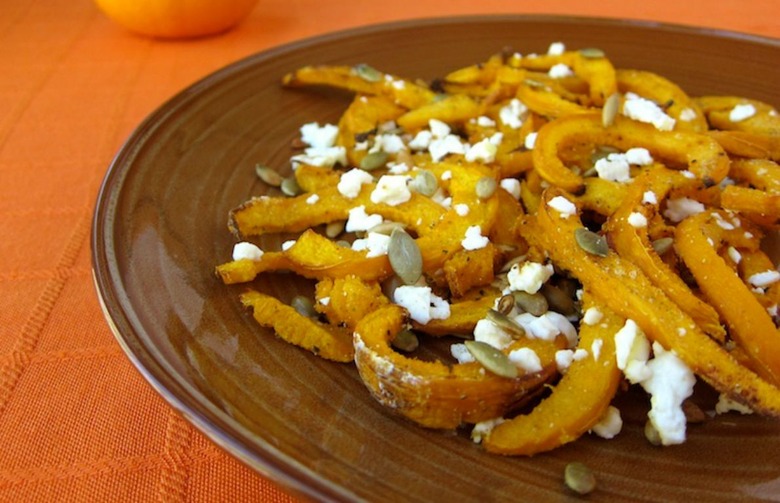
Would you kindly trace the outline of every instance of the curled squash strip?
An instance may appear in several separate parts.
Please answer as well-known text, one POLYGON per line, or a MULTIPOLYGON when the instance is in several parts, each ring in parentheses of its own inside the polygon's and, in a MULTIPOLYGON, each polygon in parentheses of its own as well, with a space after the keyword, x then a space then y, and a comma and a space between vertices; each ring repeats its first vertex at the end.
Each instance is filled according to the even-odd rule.
MULTIPOLYGON (((776 266, 768 255, 760 250, 744 250, 740 251, 740 261, 738 265, 738 271, 743 281, 747 282, 752 275, 776 269, 776 266)), ((771 308, 780 304, 780 282, 775 282, 761 289, 762 291, 753 291, 754 294, 765 308, 771 308)))
POLYGON ((391 410, 423 426, 431 428, 452 429, 464 423, 474 423, 505 414, 522 402, 555 374, 554 354, 557 348, 554 344, 528 340, 526 345, 536 351, 543 365, 542 371, 513 378, 501 377, 486 371, 478 362, 449 365, 436 361, 424 361, 402 355, 391 348, 390 344, 395 335, 403 329, 406 323, 406 311, 397 305, 388 305, 369 314, 359 322, 354 332, 355 362, 361 378, 374 398, 391 410))
POLYGON ((734 159, 731 163, 731 168, 729 173, 729 177, 749 185, 758 189, 767 191, 773 193, 780 193, 780 165, 776 162, 766 159, 734 159))
POLYGON ((757 373, 768 381, 776 385, 780 384, 780 335, 767 311, 758 301, 747 286, 719 255, 717 250, 727 233, 713 216, 714 212, 705 212, 687 218, 677 226, 675 234, 675 248, 695 278, 704 295, 721 315, 729 328, 732 338, 745 349, 757 373))
POLYGON ((777 220, 780 216, 780 193, 772 194, 760 190, 731 185, 724 188, 721 194, 721 206, 725 209, 739 212, 754 213, 777 220))
POLYGON ((385 96, 373 96, 357 95, 341 117, 338 124, 337 144, 347 149, 347 158, 351 165, 359 166, 361 160, 367 155, 367 149, 355 150, 355 146, 358 142, 357 137, 368 135, 377 130, 378 126, 392 120, 396 119, 405 113, 405 109, 397 105, 389 98, 385 96))
POLYGON ((408 109, 416 108, 432 101, 436 97, 434 92, 413 82, 380 72, 372 68, 360 65, 354 67, 346 66, 306 66, 284 76, 281 83, 288 87, 301 87, 317 85, 322 85, 347 90, 355 93, 373 95, 382 95, 391 99, 396 103, 408 109))
POLYGON ((350 333, 347 329, 319 322, 300 314, 293 308, 270 296, 254 291, 248 291, 239 297, 244 306, 252 308, 255 320, 262 326, 272 328, 279 337, 288 342, 311 352, 323 358, 339 362, 349 362, 353 360, 354 352, 350 333))
POLYGON ((383 294, 379 283, 375 281, 366 281, 362 277, 351 274, 340 278, 325 278, 317 283, 315 294, 316 302, 314 308, 320 313, 324 314, 330 324, 353 329, 361 319, 369 313, 390 302, 383 294))
POLYGON ((526 84, 519 86, 517 93, 517 97, 531 110, 540 115, 553 118, 571 114, 584 113, 593 110, 574 102, 569 101, 561 97, 558 93, 526 84))
POLYGON ((618 89, 623 93, 631 92, 657 103, 665 108, 665 112, 676 120, 675 129, 699 132, 708 130, 708 124, 706 118, 695 101, 675 83, 653 72, 630 69, 617 69, 616 74, 618 89), (693 114, 690 119, 686 114, 693 114))
POLYGON ((636 227, 628 222, 633 213, 642 215, 648 223, 658 211, 658 205, 673 186, 684 184, 688 181, 683 176, 659 166, 655 166, 642 172, 629 186, 623 203, 608 220, 606 226, 611 242, 618 254, 630 260, 640 268, 656 287, 660 288, 710 336, 721 343, 725 342, 725 331, 721 325, 718 314, 714 308, 697 297, 674 270, 670 268, 655 252, 649 239, 647 225, 636 227), (648 191, 653 192, 657 199, 657 204, 643 203, 643 194, 648 191))
POLYGON ((303 191, 303 192, 311 194, 327 188, 332 187, 338 184, 342 172, 334 169, 301 164, 295 169, 294 174, 296 181, 303 191))
POLYGON ((495 277, 494 269, 498 256, 498 251, 490 242, 487 246, 474 250, 459 250, 444 263, 443 269, 449 290, 454 297, 461 297, 473 288, 490 284, 495 277))
MULTIPOLYGON (((547 250, 554 263, 567 270, 588 287, 598 301, 621 316, 635 321, 649 337, 677 355, 694 372, 720 392, 748 405, 760 413, 780 418, 780 389, 741 365, 723 348, 701 331, 694 321, 666 296, 659 288, 655 287, 639 268, 610 250, 606 258, 584 253, 575 240, 575 231, 583 225, 577 217, 558 213, 547 204, 555 196, 565 197, 565 192, 556 188, 546 189, 544 199, 536 216, 536 232, 525 233, 530 242, 547 250)), ((534 228, 533 223, 521 228, 534 228)))
POLYGON ((356 251, 339 245, 327 238, 309 229, 298 238, 293 246, 282 252, 266 252, 256 261, 244 259, 223 264, 216 268, 217 275, 227 284, 252 281, 259 273, 274 271, 289 270, 309 279, 340 278, 361 270, 361 277, 366 280, 382 280, 393 274, 386 255, 367 257, 365 251, 356 251))
POLYGON ((409 131, 415 131, 427 126, 431 119, 436 119, 449 124, 459 124, 471 118, 478 116, 481 110, 479 104, 475 100, 468 96, 463 94, 450 95, 438 100, 405 113, 396 120, 397 124, 409 131))
POLYGON ((584 309, 595 306, 604 315, 596 325, 583 324, 580 329, 578 347, 588 351, 588 356, 581 360, 573 362, 552 389, 552 393, 537 405, 527 414, 517 416, 495 426, 482 441, 483 446, 490 452, 508 455, 531 455, 552 450, 577 439, 599 421, 614 396, 622 375, 616 365, 614 335, 622 326, 625 320, 603 306, 594 304, 587 293, 583 297, 584 309), (592 353, 595 341, 602 341, 598 357, 592 353))
POLYGON ((780 135, 780 116, 775 108, 769 104, 761 101, 733 96, 703 96, 695 99, 707 117, 709 123, 714 129, 743 131, 753 133, 775 136, 780 135), (732 120, 731 113, 735 107, 749 105, 753 107, 755 113, 749 117, 732 120))
POLYGON ((478 321, 486 317, 488 311, 494 307, 496 299, 501 296, 501 292, 488 287, 483 294, 473 298, 465 298, 456 300, 450 303, 450 316, 445 319, 432 319, 427 324, 412 323, 414 329, 423 333, 434 336, 456 335, 471 336, 478 321))
POLYGON ((560 151, 572 145, 585 142, 595 145, 606 145, 625 150, 635 147, 646 147, 656 161, 667 163, 670 167, 688 169, 708 186, 719 183, 728 173, 730 160, 719 144, 707 135, 683 131, 669 132, 658 131, 653 126, 617 116, 613 125, 603 127, 601 114, 588 113, 564 116, 543 126, 539 131, 533 151, 534 166, 541 176, 550 183, 573 193, 581 192, 584 183, 582 176, 567 168, 560 157, 560 151))
POLYGON ((735 156, 756 159, 770 159, 776 161, 780 161, 780 135, 770 135, 739 131, 725 131, 711 130, 707 134, 714 139, 723 147, 726 152, 735 156))

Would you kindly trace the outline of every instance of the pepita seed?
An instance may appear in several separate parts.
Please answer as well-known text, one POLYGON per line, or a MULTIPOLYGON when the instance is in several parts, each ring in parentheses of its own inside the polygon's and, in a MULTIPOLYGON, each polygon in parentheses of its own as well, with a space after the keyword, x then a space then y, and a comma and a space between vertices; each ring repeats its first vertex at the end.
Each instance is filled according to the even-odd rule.
POLYGON ((478 362, 489 371, 500 376, 510 378, 516 378, 518 374, 518 369, 509 359, 505 354, 489 344, 479 341, 469 340, 464 343, 467 349, 478 362))
POLYGON ((577 306, 572 296, 557 286, 549 283, 545 283, 540 291, 546 301, 548 306, 548 310, 552 310, 566 316, 576 314, 577 310, 577 306))
POLYGON ((665 237, 657 239, 652 242, 652 246, 654 250, 659 256, 664 254, 671 249, 674 241, 673 237, 665 237))
POLYGON ((282 193, 288 196, 293 197, 301 194, 302 190, 294 176, 283 179, 280 186, 282 193))
POLYGON ((316 317, 318 314, 314 307, 313 301, 309 298, 305 296, 301 295, 296 295, 291 301, 291 306, 300 314, 307 317, 316 317))
POLYGON ((392 269, 401 279, 405 284, 410 285, 416 283, 422 275, 422 254, 415 240, 407 233, 402 229, 394 229, 390 236, 390 240, 388 244, 388 258, 392 269))
POLYGON ((609 248, 605 237, 591 231, 584 227, 575 229, 575 239, 578 245, 587 253, 603 257, 607 256, 609 248))
POLYGON ((409 185, 410 189, 430 198, 435 193, 438 187, 438 181, 435 175, 430 170, 420 170, 412 180, 409 185))
POLYGON ((371 152, 361 159, 359 167, 366 171, 371 171, 385 166, 387 162, 388 158, 388 154, 385 152, 380 150, 375 152, 371 152))
POLYGON ((654 446, 658 446, 662 445, 662 440, 658 431, 652 423, 648 420, 645 424, 644 431, 645 436, 648 441, 654 446))
POLYGON ((582 462, 572 462, 566 465, 564 472, 564 480, 567 487, 579 494, 583 495, 591 493, 596 488, 596 481, 595 476, 590 468, 582 462))
POLYGON ((264 165, 258 164, 255 168, 256 175, 265 183, 271 186, 278 187, 282 184, 283 178, 277 171, 269 167, 264 165))
POLYGON ((387 220, 371 228, 366 232, 371 233, 377 233, 390 236, 395 229, 405 230, 405 225, 401 223, 387 220))
POLYGON ((685 415, 687 423, 696 424, 701 423, 706 421, 708 416, 702 409, 700 406, 690 400, 685 400, 682 404, 682 410, 685 415))
POLYGON ((499 299, 496 310, 500 313, 504 315, 508 315, 515 306, 515 299, 513 295, 509 294, 504 295, 499 299))
POLYGON ((579 50, 580 55, 587 59, 595 59, 604 58, 606 55, 604 51, 598 48, 588 47, 590 48, 584 48, 579 50))
POLYGON ((364 80, 371 82, 378 82, 383 79, 383 75, 381 72, 367 64, 362 63, 357 65, 352 68, 358 76, 364 80))
POLYGON ((527 312, 535 316, 541 316, 549 310, 549 305, 547 300, 543 294, 539 292, 532 294, 522 291, 516 291, 512 293, 515 305, 527 312))
POLYGON ((344 231, 346 223, 340 220, 328 223, 325 228, 325 234, 328 238, 333 239, 340 235, 344 231))
POLYGON ((415 333, 409 330, 403 330, 396 335, 391 343, 394 348, 404 352, 413 352, 419 345, 419 340, 415 333))
POLYGON ((499 272, 502 273, 507 273, 514 265, 525 261, 527 257, 525 255, 521 255, 512 258, 505 263, 501 268, 499 272))
POLYGON ((604 127, 608 127, 613 124, 619 111, 621 98, 619 93, 612 93, 606 100, 602 109, 602 123, 604 127))
POLYGON ((499 328, 507 333, 514 339, 519 339, 526 336, 525 330, 520 325, 505 314, 493 309, 487 311, 486 319, 488 320, 499 328))
POLYGON ((483 199, 487 199, 491 197, 495 192, 498 185, 495 179, 491 177, 482 177, 477 181, 475 190, 478 198, 483 199))

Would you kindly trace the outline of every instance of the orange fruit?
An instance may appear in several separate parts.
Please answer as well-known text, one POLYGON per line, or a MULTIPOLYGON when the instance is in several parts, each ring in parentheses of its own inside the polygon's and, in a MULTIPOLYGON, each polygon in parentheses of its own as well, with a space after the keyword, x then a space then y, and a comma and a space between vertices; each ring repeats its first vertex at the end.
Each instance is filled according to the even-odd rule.
POLYGON ((211 35, 226 31, 240 22, 252 11, 258 0, 94 0, 97 6, 110 18, 131 31, 148 36, 163 38, 187 38, 211 35))

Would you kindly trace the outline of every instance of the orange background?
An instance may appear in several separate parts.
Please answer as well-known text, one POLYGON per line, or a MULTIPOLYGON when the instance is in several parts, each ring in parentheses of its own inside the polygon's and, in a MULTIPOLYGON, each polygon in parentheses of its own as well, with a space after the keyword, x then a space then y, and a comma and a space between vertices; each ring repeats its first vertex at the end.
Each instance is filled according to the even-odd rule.
POLYGON ((166 99, 194 81, 242 57, 299 38, 370 23, 423 17, 484 13, 553 13, 652 20, 733 30, 780 38, 780 3, 776 0, 719 0, 710 2, 606 0, 564 0, 541 2, 486 0, 395 0, 391 2, 358 1, 262 0, 246 22, 226 34, 200 40, 168 42, 134 36, 111 22, 88 0, 1 0, 0 5, 0 289, 0 501, 248 501, 292 501, 273 484, 245 468, 199 434, 156 395, 122 353, 101 314, 91 279, 89 237, 93 206, 99 185, 112 156, 135 126, 166 99))

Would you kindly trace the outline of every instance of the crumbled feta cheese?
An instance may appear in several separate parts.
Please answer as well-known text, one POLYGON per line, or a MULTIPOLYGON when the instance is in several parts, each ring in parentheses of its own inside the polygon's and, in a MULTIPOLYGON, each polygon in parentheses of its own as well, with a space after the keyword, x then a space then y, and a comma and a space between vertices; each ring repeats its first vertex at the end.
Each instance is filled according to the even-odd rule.
POLYGON ((524 347, 511 351, 508 355, 508 359, 520 369, 528 373, 533 373, 540 372, 542 369, 541 360, 534 350, 530 348, 524 347))
POLYGON ((441 180, 444 181, 451 180, 452 178, 452 172, 451 170, 447 170, 443 172, 441 176, 441 180))
POLYGON ((358 168, 354 168, 341 175, 337 188, 340 194, 350 199, 356 198, 359 194, 363 184, 369 184, 373 182, 373 177, 367 172, 358 168))
POLYGON ((282 251, 286 251, 294 246, 296 242, 296 240, 287 240, 282 243, 281 246, 282 251))
POLYGON ((597 160, 594 167, 600 178, 611 181, 624 182, 631 180, 629 163, 624 154, 611 153, 607 156, 597 160))
POLYGON ((432 319, 447 319, 450 315, 450 306, 448 302, 432 292, 431 288, 427 286, 418 286, 404 285, 395 289, 393 296, 395 303, 407 309, 412 319, 422 324, 426 324, 432 319))
POLYGON ((655 193, 651 191, 646 191, 643 195, 642 203, 645 204, 650 204, 654 205, 658 204, 658 202, 657 197, 655 193))
POLYGON ((565 44, 562 42, 554 42, 550 44, 550 45, 547 52, 548 55, 562 55, 565 51, 565 44))
POLYGON ((677 331, 678 336, 684 336, 687 334, 687 330, 683 327, 679 327, 678 326, 677 331))
POLYGON ((559 63, 554 65, 550 68, 548 72, 548 76, 552 78, 563 78, 573 76, 574 74, 573 70, 570 67, 563 63, 559 63))
POLYGON ((682 402, 691 395, 696 381, 694 374, 673 352, 664 350, 662 346, 656 342, 653 346, 654 358, 647 363, 652 375, 640 384, 651 396, 651 408, 648 414, 648 418, 658 432, 663 445, 670 445, 684 443, 686 436, 686 417, 682 409, 682 402))
POLYGON ((264 252, 255 244, 248 242, 239 242, 234 245, 232 253, 232 259, 235 261, 245 259, 256 261, 260 260, 264 252))
POLYGON ((466 151, 466 147, 458 136, 451 134, 441 138, 434 138, 427 147, 433 161, 437 162, 441 160, 449 154, 464 154, 466 151))
POLYGON ((696 119, 697 115, 696 111, 689 107, 687 107, 680 111, 679 120, 686 122, 690 122, 696 119))
POLYGON ((478 225, 474 225, 467 228, 465 235, 461 243, 462 247, 466 250, 474 250, 483 248, 489 244, 489 238, 481 234, 481 227, 478 225))
POLYGON ((506 105, 499 110, 499 118, 501 123, 513 129, 518 129, 521 127, 528 109, 520 100, 514 98, 506 105))
POLYGON ((507 191, 514 199, 519 200, 521 193, 521 186, 520 181, 514 178, 505 178, 500 181, 500 187, 507 191))
POLYGON ((369 258, 387 255, 390 238, 390 236, 375 232, 369 232, 366 238, 360 239, 356 239, 352 244, 352 249, 356 251, 367 251, 366 257, 369 258))
POLYGON ((574 352, 570 349, 565 349, 556 351, 555 356, 556 367, 560 373, 564 373, 569 368, 572 363, 574 359, 574 352))
POLYGON ((617 366, 632 384, 636 384, 649 377, 649 372, 646 367, 650 354, 650 344, 646 337, 633 320, 628 319, 620 330, 615 334, 616 360, 617 366))
POLYGON ((627 218, 628 223, 633 227, 638 228, 642 228, 647 227, 648 222, 646 217, 642 213, 636 212, 631 212, 627 218))
POLYGON ((579 348, 574 351, 573 356, 573 360, 576 361, 580 361, 584 359, 588 356, 588 351, 582 348, 579 348))
POLYGON ((683 170, 680 172, 685 178, 690 179, 695 179, 695 174, 688 170, 683 170))
POLYGON ((300 128, 301 138, 302 141, 311 147, 320 148, 328 148, 334 146, 339 132, 337 125, 327 124, 320 126, 315 122, 302 125, 300 128))
POLYGON ((482 127, 494 127, 496 126, 496 122, 492 119, 489 117, 483 115, 483 116, 478 117, 476 121, 477 125, 481 126, 482 127))
POLYGON ((435 202, 445 208, 449 209, 451 206, 452 198, 448 196, 444 189, 440 186, 436 191, 431 197, 431 200, 435 202))
POLYGON ((629 164, 642 166, 646 166, 651 165, 654 161, 649 151, 645 148, 635 147, 631 148, 625 152, 625 157, 629 164))
POLYGON ((468 349, 465 344, 461 343, 455 343, 450 346, 450 353, 460 364, 469 363, 476 361, 472 354, 468 349))
POLYGON ((408 176, 402 175, 383 175, 379 180, 375 188, 372 192, 370 196, 371 201, 376 204, 383 203, 391 206, 395 206, 411 200, 411 192, 407 186, 408 176))
POLYGON ((479 422, 475 424, 471 432, 471 438, 474 443, 481 443, 483 439, 487 437, 494 428, 505 421, 501 416, 497 418, 491 419, 479 422))
POLYGON ((720 394, 714 411, 718 414, 724 414, 731 411, 734 411, 744 415, 753 414, 754 412, 751 408, 736 401, 724 394, 720 394))
POLYGON ((361 205, 349 210, 349 216, 345 226, 346 232, 366 231, 382 223, 384 218, 378 214, 373 214, 369 215, 365 210, 365 206, 361 205))
POLYGON ((406 163, 400 162, 402 163, 388 163, 387 165, 388 169, 388 173, 395 175, 399 175, 407 173, 410 171, 410 167, 406 163))
POLYGON ((497 147, 488 137, 467 148, 465 155, 465 159, 469 162, 473 162, 477 161, 485 163, 489 163, 494 162, 497 151, 497 147))
POLYGON ((736 228, 734 224, 725 220, 719 213, 713 213, 713 217, 715 221, 718 226, 725 230, 733 230, 736 228))
POLYGON ((320 198, 318 194, 314 193, 307 197, 306 202, 307 204, 312 205, 316 204, 319 200, 320 198))
POLYGON ((732 122, 739 122, 743 120, 747 119, 755 115, 757 112, 753 104, 737 104, 729 113, 729 120, 732 122))
POLYGON ((530 261, 527 261, 522 264, 513 264, 508 272, 507 277, 509 284, 509 288, 513 291, 523 291, 532 294, 538 292, 542 285, 553 275, 554 271, 552 264, 542 264, 530 261))
POLYGON ((383 151, 389 154, 396 154, 407 149, 406 145, 401 137, 397 134, 382 134, 380 135, 376 135, 374 139, 374 144, 369 152, 373 153, 374 152, 383 151))
POLYGON ((325 306, 329 305, 330 301, 331 300, 329 296, 325 296, 327 297, 321 297, 323 298, 319 299, 319 303, 325 306))
POLYGON ((427 150, 433 138, 433 133, 429 130, 422 130, 417 133, 413 139, 408 142, 409 148, 413 150, 420 151, 427 150))
POLYGON ((663 213, 665 217, 675 223, 677 223, 689 216, 703 212, 706 209, 702 203, 686 197, 681 197, 679 198, 667 200, 666 209, 663 213))
POLYGON ((470 210, 468 204, 463 203, 459 203, 454 206, 454 209, 459 216, 467 216, 470 210))
POLYGON ((476 324, 473 332, 474 340, 488 344, 500 350, 509 346, 513 341, 512 336, 487 319, 479 319, 476 324))
POLYGON ((346 149, 342 146, 334 146, 332 147, 312 147, 304 149, 304 153, 291 157, 291 162, 294 169, 300 164, 305 164, 318 167, 332 167, 338 164, 343 166, 347 166, 346 149))
POLYGON ((533 150, 535 146, 536 141, 538 134, 537 132, 529 132, 524 139, 524 147, 528 150, 533 150))
POLYGON ((591 349, 591 353, 596 361, 599 359, 600 355, 601 348, 603 347, 603 340, 599 338, 597 338, 592 342, 591 349))
POLYGON ((590 307, 584 312, 582 319, 582 323, 593 326, 599 323, 603 318, 603 313, 596 307, 590 307))
POLYGON ((660 106, 654 102, 629 92, 625 94, 625 98, 623 106, 622 114, 634 120, 651 124, 657 129, 663 131, 671 131, 675 125, 675 119, 666 114, 660 106))
POLYGON ((728 246, 727 253, 729 257, 735 264, 739 264, 741 262, 741 258, 742 258, 741 254, 737 249, 732 246, 728 246))
POLYGON ((444 122, 440 120, 436 119, 429 119, 429 128, 434 138, 443 138, 447 136, 451 133, 451 128, 444 122))
POLYGON ((597 423, 593 425, 592 430, 597 436, 607 439, 611 439, 618 435, 622 429, 623 423, 619 409, 611 405, 610 405, 597 423))
POLYGON ((756 273, 748 277, 748 281, 752 286, 760 288, 764 288, 780 280, 780 273, 776 270, 767 270, 767 271, 756 273))
POLYGON ((568 319, 561 314, 554 311, 549 311, 538 317, 528 313, 522 313, 514 318, 516 322, 520 324, 525 331, 527 336, 533 338, 551 341, 555 339, 558 335, 562 334, 566 337, 569 347, 575 346, 577 341, 577 334, 576 329, 568 319))
POLYGON ((552 208, 559 212, 564 219, 577 214, 577 210, 576 205, 563 196, 556 196, 548 201, 547 205, 552 208))

